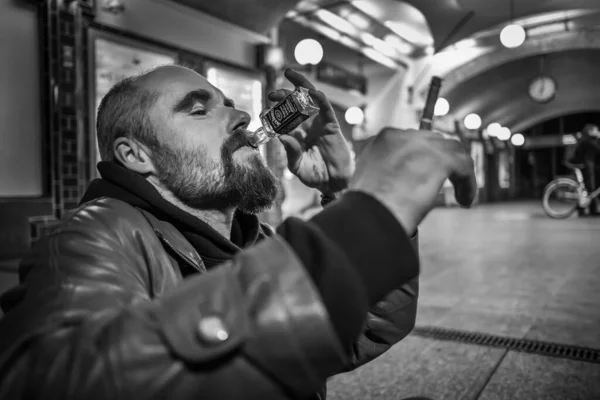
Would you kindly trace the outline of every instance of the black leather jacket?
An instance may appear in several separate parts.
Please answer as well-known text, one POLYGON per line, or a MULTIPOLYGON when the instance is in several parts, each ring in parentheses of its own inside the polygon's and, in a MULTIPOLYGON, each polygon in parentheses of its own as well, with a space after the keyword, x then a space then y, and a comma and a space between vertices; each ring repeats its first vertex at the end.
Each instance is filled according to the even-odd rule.
POLYGON ((312 398, 328 377, 345 370, 352 369, 373 359, 408 334, 413 327, 416 314, 416 281, 392 293, 369 314, 364 333, 357 342, 349 359, 337 340, 319 297, 296 255, 285 241, 276 235, 237 255, 234 260, 207 272, 198 254, 177 229, 147 213, 118 200, 103 198, 82 206, 37 246, 21 267, 21 285, 2 298, 7 313, 0 322, 0 399, 164 399, 255 399, 312 398), (178 262, 185 262, 201 273, 182 280, 178 262))

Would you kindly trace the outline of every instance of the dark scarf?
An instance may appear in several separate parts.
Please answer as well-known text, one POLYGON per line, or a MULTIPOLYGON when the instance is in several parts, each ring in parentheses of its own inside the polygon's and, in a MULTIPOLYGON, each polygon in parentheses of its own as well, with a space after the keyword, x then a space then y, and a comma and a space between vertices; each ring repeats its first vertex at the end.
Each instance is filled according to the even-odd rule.
POLYGON ((236 211, 232 224, 231 238, 227 239, 205 222, 187 213, 164 199, 152 184, 138 174, 112 162, 100 162, 97 167, 102 179, 93 179, 80 202, 82 204, 97 198, 104 197, 114 198, 148 211, 160 220, 173 224, 195 248, 208 268, 229 260, 243 248, 252 246, 265 235, 256 216, 236 211))

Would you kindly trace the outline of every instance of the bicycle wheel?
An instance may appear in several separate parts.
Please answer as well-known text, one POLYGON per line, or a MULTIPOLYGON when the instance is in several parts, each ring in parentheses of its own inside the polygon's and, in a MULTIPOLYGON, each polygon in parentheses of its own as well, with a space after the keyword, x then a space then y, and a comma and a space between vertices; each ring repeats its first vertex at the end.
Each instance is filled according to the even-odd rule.
POLYGON ((578 191, 579 187, 578 183, 571 179, 563 178, 549 183, 544 190, 542 202, 543 208, 546 214, 551 218, 560 219, 566 218, 573 214, 577 208, 579 197, 578 191))

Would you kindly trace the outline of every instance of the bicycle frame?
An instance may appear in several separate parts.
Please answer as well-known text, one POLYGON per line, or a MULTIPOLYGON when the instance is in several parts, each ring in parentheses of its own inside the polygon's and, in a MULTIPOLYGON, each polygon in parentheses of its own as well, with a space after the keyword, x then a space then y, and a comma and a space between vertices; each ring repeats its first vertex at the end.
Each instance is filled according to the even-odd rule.
POLYGON ((579 184, 580 192, 580 196, 583 198, 580 205, 583 207, 587 207, 591 202, 594 198, 600 195, 600 186, 592 192, 588 193, 584 180, 582 171, 578 168, 572 168, 575 172, 577 183, 579 184))

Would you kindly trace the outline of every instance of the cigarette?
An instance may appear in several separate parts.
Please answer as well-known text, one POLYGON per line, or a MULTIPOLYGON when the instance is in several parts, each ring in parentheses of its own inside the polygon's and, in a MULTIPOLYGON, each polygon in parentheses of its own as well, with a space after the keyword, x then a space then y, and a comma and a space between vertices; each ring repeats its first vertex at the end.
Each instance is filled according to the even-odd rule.
POLYGON ((419 130, 431 130, 433 121, 435 106, 440 92, 442 79, 436 76, 433 76, 430 84, 425 105, 422 116, 420 121, 419 130))

